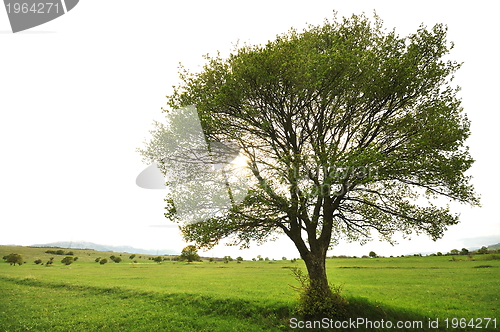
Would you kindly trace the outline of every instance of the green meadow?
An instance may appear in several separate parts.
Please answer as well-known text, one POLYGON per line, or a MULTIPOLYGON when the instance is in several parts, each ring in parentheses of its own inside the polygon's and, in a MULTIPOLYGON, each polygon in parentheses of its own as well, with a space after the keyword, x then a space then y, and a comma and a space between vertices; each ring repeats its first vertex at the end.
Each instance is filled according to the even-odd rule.
MULTIPOLYGON (((298 317, 294 313, 298 293, 290 286, 299 286, 292 273, 292 267, 305 268, 301 259, 294 263, 287 261, 200 262, 190 263, 167 261, 156 263, 148 259, 151 255, 137 255, 133 260, 129 259, 130 254, 122 253, 122 262, 101 265, 95 262, 96 257, 108 258, 119 253, 71 249, 79 259, 68 267, 60 262, 65 256, 46 254, 46 248, 12 247, 0 246, 0 257, 13 253, 20 253, 27 263, 20 266, 12 266, 0 260, 0 331, 274 331, 292 331, 290 320, 298 317), (54 256, 53 266, 35 265, 34 260, 41 259, 44 263, 54 256)), ((330 282, 343 287, 343 294, 349 301, 347 318, 377 321, 405 322, 422 321, 422 327, 401 329, 376 326, 351 329, 357 331, 500 331, 500 255, 476 255, 471 258, 467 256, 408 257, 386 258, 344 258, 328 259, 327 265, 330 282), (429 327, 429 321, 437 321, 439 329, 429 327)))

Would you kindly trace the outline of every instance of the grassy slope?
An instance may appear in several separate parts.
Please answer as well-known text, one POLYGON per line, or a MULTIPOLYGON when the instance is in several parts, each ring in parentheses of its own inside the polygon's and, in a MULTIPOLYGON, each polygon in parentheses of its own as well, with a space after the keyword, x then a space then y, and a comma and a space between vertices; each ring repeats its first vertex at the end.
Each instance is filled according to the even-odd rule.
MULTIPOLYGON (((296 283, 288 268, 295 265, 303 267, 303 262, 293 264, 289 262, 197 263, 189 264, 173 262, 151 263, 145 254, 135 265, 128 258, 129 254, 123 254, 123 263, 100 265, 94 262, 95 257, 108 257, 117 253, 73 250, 80 260, 69 267, 58 262, 65 256, 49 255, 43 252, 47 249, 19 247, 0 247, 0 257, 12 252, 21 253, 28 263, 17 268, 0 262, 0 331, 36 330, 85 331, 100 329, 133 331, 162 329, 170 331, 240 331, 285 330, 293 310, 295 292, 287 285, 296 283), (55 257, 54 267, 34 265, 33 260, 39 258, 45 262, 50 257, 55 257)), ((480 261, 491 256, 475 256, 475 261, 450 261, 450 257, 422 257, 371 259, 328 259, 328 270, 331 283, 344 283, 344 294, 350 298, 350 316, 390 320, 419 320, 453 318, 498 317, 500 291, 499 274, 500 260, 480 261), (491 268, 473 268, 481 265, 491 265, 491 268)))

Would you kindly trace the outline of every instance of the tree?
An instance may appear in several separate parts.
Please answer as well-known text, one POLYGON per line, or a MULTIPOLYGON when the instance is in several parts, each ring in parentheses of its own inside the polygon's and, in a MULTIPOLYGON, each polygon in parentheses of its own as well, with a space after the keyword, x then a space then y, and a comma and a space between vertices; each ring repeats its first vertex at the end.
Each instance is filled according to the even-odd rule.
POLYGON ((469 250, 465 248, 462 248, 460 254, 461 255, 467 255, 469 254, 469 250))
POLYGON ((136 256, 137 255, 133 254, 129 256, 129 259, 133 260, 136 256))
POLYGON ((369 257, 372 258, 376 258, 377 256, 377 255, 374 251, 370 251, 369 253, 369 257))
POLYGON ((73 263, 74 262, 74 258, 70 256, 68 256, 64 258, 61 260, 61 264, 62 263, 66 265, 69 265, 73 263))
POLYGON ((486 246, 482 246, 477 252, 479 254, 488 254, 488 252, 489 252, 487 247, 486 246))
POLYGON ((42 260, 41 259, 37 259, 33 262, 36 264, 37 264, 37 265, 42 263, 42 260))
POLYGON ((108 262, 106 258, 102 259, 99 261, 100 265, 103 265, 107 263, 108 262))
POLYGON ((183 249, 179 258, 182 260, 187 260, 187 262, 199 261, 200 260, 200 256, 198 255, 196 246, 192 245, 189 245, 184 248, 183 249))
POLYGON ((24 261, 21 255, 16 253, 12 253, 8 255, 3 257, 4 260, 11 265, 16 265, 16 262, 19 266, 22 265, 24 261))
MULTIPOLYGON (((322 25, 309 27, 302 32, 292 30, 263 45, 238 47, 228 58, 206 56, 207 63, 199 73, 181 72, 182 81, 168 100, 167 116, 176 116, 190 105, 195 106, 210 151, 219 144, 234 146, 246 158, 248 173, 246 198, 240 202, 233 200, 229 210, 202 221, 188 215, 176 216, 176 200, 168 196, 165 216, 182 223, 181 229, 186 240, 208 249, 226 238, 230 245, 248 246, 254 241, 261 243, 278 234, 284 234, 295 244, 307 268, 310 288, 307 296, 329 297, 332 293, 329 287, 325 267, 326 252, 341 240, 364 243, 376 235, 393 244, 393 235, 398 232, 407 237, 414 233, 427 235, 434 240, 441 238, 447 227, 459 223, 459 217, 448 208, 434 205, 432 200, 442 197, 472 205, 480 205, 466 172, 474 163, 464 142, 470 134, 470 125, 457 94, 459 89, 451 86, 453 75, 460 67, 458 62, 444 60, 452 48, 446 39, 446 27, 438 24, 431 28, 423 26, 405 38, 384 29, 380 17, 371 22, 366 16, 354 16, 341 20, 327 21, 322 25), (422 197, 432 204, 420 204, 422 197)), ((168 179, 170 161, 162 152, 162 140, 172 128, 157 126, 152 139, 141 152, 147 162, 155 162, 168 179)))
POLYGON ((114 257, 114 259, 111 259, 116 263, 118 263, 122 261, 122 258, 120 257, 114 257))
POLYGON ((450 255, 458 255, 461 253, 457 250, 459 249, 453 249, 450 251, 450 255))

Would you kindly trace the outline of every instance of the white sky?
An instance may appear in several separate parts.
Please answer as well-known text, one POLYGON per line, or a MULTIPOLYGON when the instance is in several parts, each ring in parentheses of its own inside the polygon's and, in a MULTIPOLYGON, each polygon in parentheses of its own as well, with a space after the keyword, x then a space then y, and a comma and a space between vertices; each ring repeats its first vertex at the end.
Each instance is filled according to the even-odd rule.
MULTIPOLYGON (((0 243, 25 245, 57 241, 82 240, 111 245, 128 245, 140 248, 181 250, 185 245, 175 228, 156 228, 149 225, 169 224, 163 215, 165 191, 140 189, 135 183, 136 176, 146 167, 135 149, 147 138, 153 119, 161 119, 160 107, 167 105, 165 97, 178 82, 177 68, 179 61, 194 71, 203 63, 202 55, 220 50, 224 56, 236 41, 264 43, 292 27, 302 29, 306 23, 319 24, 336 9, 341 17, 365 11, 369 15, 376 10, 388 29, 395 27, 402 36, 414 32, 422 22, 430 26, 438 22, 449 25, 449 39, 457 44, 450 58, 465 62, 454 81, 463 88, 460 94, 472 125, 472 136, 468 142, 476 163, 470 171, 477 190, 482 196, 483 208, 473 208, 457 205, 454 210, 462 213, 462 223, 450 228, 443 239, 434 243, 423 236, 393 247, 375 241, 362 247, 357 244, 341 245, 333 250, 332 254, 364 255, 373 250, 382 255, 397 255, 415 252, 447 251, 457 248, 486 245, 500 242, 500 225, 497 209, 497 190, 499 183, 497 160, 497 133, 500 116, 498 98, 498 21, 495 1, 462 2, 452 1, 180 1, 139 1, 107 0, 103 1, 82 1, 69 13, 53 21, 18 34, 11 34, 6 12, 0 8, 0 144, 2 179, 0 189, 0 243)), ((205 255, 254 257, 259 254, 273 258, 300 256, 288 239, 241 251, 228 247, 218 247, 205 255)))

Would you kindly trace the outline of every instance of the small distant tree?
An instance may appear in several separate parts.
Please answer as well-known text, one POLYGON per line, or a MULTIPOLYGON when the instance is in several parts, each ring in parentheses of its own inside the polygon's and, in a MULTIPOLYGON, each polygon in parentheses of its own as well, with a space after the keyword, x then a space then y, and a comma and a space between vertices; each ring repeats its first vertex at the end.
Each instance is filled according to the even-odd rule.
POLYGON ((122 258, 120 257, 116 257, 112 260, 116 263, 120 263, 122 260, 122 258))
POLYGON ((198 261, 200 260, 200 256, 198 255, 198 251, 195 245, 189 245, 185 247, 184 247, 179 258, 181 260, 185 260, 188 262, 198 261))
POLYGON ((164 259, 160 256, 158 256, 153 259, 153 260, 158 263, 161 263, 163 260, 164 259))
POLYGON ((243 258, 240 256, 239 256, 235 259, 239 262, 243 261, 243 258))
POLYGON ((483 246, 477 251, 479 255, 480 254, 487 254, 488 252, 488 248, 484 246, 483 246))
POLYGON ((460 253, 457 249, 453 249, 450 251, 450 255, 459 255, 460 253))
POLYGON ((16 262, 18 265, 22 265, 24 261, 21 255, 16 253, 12 253, 4 257, 4 260, 11 265, 16 265, 16 262))
POLYGON ((107 263, 108 262, 106 258, 102 259, 99 261, 100 265, 103 265, 107 263))
POLYGON ((78 257, 74 257, 74 258, 75 263, 78 259, 78 257))
POLYGON ((35 265, 36 263, 37 265, 42 263, 42 260, 40 259, 38 259, 34 261, 35 265))
POLYGON ((440 252, 437 252, 436 254, 437 256, 441 256, 444 255, 440 252))
POLYGON ((51 266, 53 263, 54 257, 52 257, 49 259, 50 260, 46 262, 46 266, 51 266))
POLYGON ((74 261, 73 257, 69 256, 66 257, 61 260, 61 264, 62 263, 66 265, 69 265, 73 263, 74 261))
POLYGON ((56 251, 56 254, 59 255, 64 255, 65 254, 64 250, 60 249, 56 251))
POLYGON ((284 255, 282 258, 283 261, 286 261, 287 259, 284 255))
POLYGON ((374 251, 370 251, 369 253, 369 257, 374 258, 378 257, 377 256, 377 255, 374 251))
POLYGON ((72 251, 70 251, 66 253, 66 255, 71 256, 75 255, 74 254, 74 252, 72 251))
POLYGON ((136 256, 137 255, 133 254, 129 256, 129 259, 133 260, 136 256))
POLYGON ((256 258, 252 258, 252 261, 256 261, 256 258))
POLYGON ((469 254, 469 250, 465 248, 462 248, 460 254, 463 255, 467 255, 469 254))
POLYGON ((109 257, 113 262, 114 260, 116 257, 117 256, 112 255, 109 257))
POLYGON ((99 262, 101 259, 101 257, 97 257, 95 260, 95 262, 99 262))

